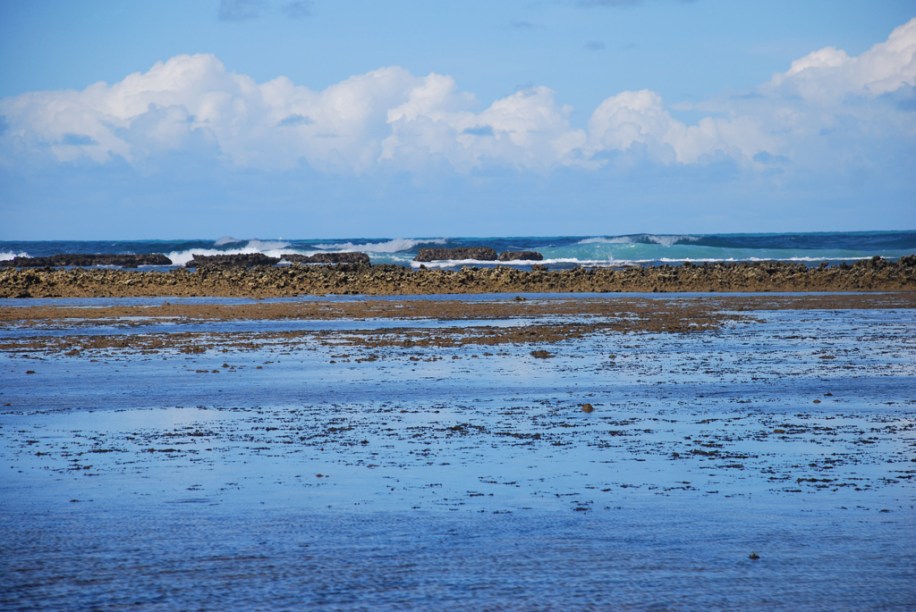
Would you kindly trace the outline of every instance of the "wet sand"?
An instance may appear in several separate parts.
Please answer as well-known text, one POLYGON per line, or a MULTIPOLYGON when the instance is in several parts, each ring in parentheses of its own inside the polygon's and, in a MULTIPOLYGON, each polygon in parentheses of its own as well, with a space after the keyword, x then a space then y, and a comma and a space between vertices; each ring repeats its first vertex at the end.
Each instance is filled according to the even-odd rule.
POLYGON ((264 301, 120 300, 4 301, 0 312, 0 605, 7 607, 175 607, 456 608, 606 607, 684 609, 765 606, 778 609, 907 608, 916 603, 916 467, 916 344, 916 295, 908 292, 883 294, 700 296, 497 296, 433 299, 342 298, 264 301))
POLYGON ((142 350, 148 353, 171 348, 196 353, 215 348, 252 348, 262 341, 292 345, 316 338, 334 344, 355 344, 377 348, 391 347, 410 348, 554 342, 573 339, 600 332, 696 332, 720 328, 726 322, 752 318, 752 311, 785 310, 831 310, 916 308, 916 292, 879 294, 832 294, 826 295, 681 297, 677 299, 621 297, 585 297, 538 299, 519 296, 474 301, 411 299, 213 304, 104 305, 89 307, 39 305, 33 306, 0 306, 0 324, 35 328, 34 334, 0 340, 0 350, 68 351, 73 356, 89 349, 116 348, 142 350), (249 320, 256 321, 365 321, 383 319, 398 323, 379 330, 351 328, 344 337, 328 330, 238 331, 183 331, 200 322, 249 320), (117 334, 43 335, 38 330, 63 327, 78 329, 88 327, 115 327, 131 331, 117 334), (450 322, 431 330, 411 326, 417 319, 450 322), (512 326, 495 326, 488 323, 500 320, 517 322, 512 326), (164 322, 169 326, 168 332, 155 331, 155 326, 164 322))

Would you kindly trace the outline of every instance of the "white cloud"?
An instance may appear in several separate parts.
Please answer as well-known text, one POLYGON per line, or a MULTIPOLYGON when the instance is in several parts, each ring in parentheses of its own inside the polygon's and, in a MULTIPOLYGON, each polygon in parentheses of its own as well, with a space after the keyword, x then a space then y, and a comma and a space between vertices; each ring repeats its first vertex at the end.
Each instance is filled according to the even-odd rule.
POLYGON ((590 143, 594 152, 607 151, 626 151, 637 145, 645 146, 652 156, 664 161, 671 161, 677 157, 672 141, 675 132, 683 130, 684 126, 674 120, 665 108, 660 95, 648 90, 626 91, 605 100, 593 113, 589 125, 590 143))
POLYGON ((841 50, 827 47, 794 61, 786 72, 778 74, 750 96, 709 102, 693 107, 710 114, 692 126, 676 120, 657 94, 648 90, 623 92, 605 100, 591 116, 589 144, 594 154, 610 151, 627 151, 636 147, 646 150, 651 157, 663 163, 691 164, 724 156, 754 167, 759 159, 776 158, 817 164, 819 159, 829 164, 839 153, 830 151, 837 143, 828 133, 842 123, 844 130, 855 130, 862 139, 874 141, 887 137, 916 137, 916 124, 911 115, 877 99, 881 96, 916 86, 916 23, 915 19, 894 30, 886 41, 876 45, 858 57, 851 57, 841 50))
POLYGON ((913 86, 916 81, 916 18, 892 31, 887 41, 877 44, 858 57, 850 57, 843 51, 831 47, 823 48, 793 62, 788 71, 774 76, 768 90, 797 94, 810 101, 821 102, 834 101, 845 95, 876 96, 894 91, 905 85, 913 86))
POLYGON ((773 140, 753 118, 743 116, 702 118, 696 125, 688 125, 674 118, 666 108, 660 96, 651 90, 624 92, 604 101, 592 115, 589 126, 590 146, 594 154, 610 151, 625 152, 636 147, 643 147, 650 157, 662 163, 692 164, 723 156, 749 163, 757 154, 773 146, 773 140))
POLYGON ((158 156, 200 146, 230 165, 272 170, 293 168, 302 162, 320 171, 358 175, 386 168, 419 172, 434 164, 465 172, 494 165, 541 172, 564 166, 599 167, 615 155, 637 154, 661 164, 695 164, 726 157, 752 169, 774 159, 800 163, 836 149, 829 133, 840 125, 864 142, 888 136, 912 138, 916 133, 912 115, 886 99, 888 95, 910 95, 916 84, 916 18, 893 31, 888 39, 856 57, 829 46, 800 58, 748 96, 710 101, 692 108, 706 116, 689 125, 652 90, 624 91, 606 98, 592 114, 586 127, 571 124, 572 109, 559 103, 551 89, 536 86, 496 100, 485 107, 447 75, 416 76, 397 66, 356 75, 317 92, 282 77, 263 83, 230 71, 212 55, 181 55, 113 84, 97 83, 82 90, 36 92, 0 100, 0 163, 13 168, 25 160, 106 163, 119 158, 136 165, 154 163, 158 156))

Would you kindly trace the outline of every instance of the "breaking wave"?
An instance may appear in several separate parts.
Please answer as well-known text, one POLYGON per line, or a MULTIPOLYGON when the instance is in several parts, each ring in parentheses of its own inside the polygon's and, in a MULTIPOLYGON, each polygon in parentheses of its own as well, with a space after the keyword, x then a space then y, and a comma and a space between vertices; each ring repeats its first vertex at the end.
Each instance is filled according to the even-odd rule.
POLYGON ((556 266, 613 267, 691 262, 788 261, 812 265, 822 261, 851 261, 873 257, 897 258, 916 253, 916 230, 877 232, 836 232, 777 234, 649 234, 574 236, 531 236, 370 239, 366 238, 310 239, 240 239, 228 235, 217 239, 121 241, 0 241, 0 261, 8 261, 17 256, 45 257, 57 254, 89 254, 164 253, 175 266, 183 266, 196 255, 263 254, 281 259, 290 254, 310 255, 328 251, 363 252, 369 254, 372 264, 390 264, 415 267, 453 268, 467 265, 556 266), (541 261, 490 262, 469 260, 456 260, 420 263, 413 261, 422 247, 467 248, 480 246, 493 248, 497 253, 535 251, 544 257, 541 261))
POLYGON ((697 242, 699 238, 691 235, 666 235, 644 234, 606 237, 592 237, 581 240, 576 243, 581 245, 596 244, 612 244, 616 245, 625 244, 653 244, 668 247, 680 244, 687 244, 697 242))
POLYGON ((349 252, 384 253, 394 253, 410 251, 421 245, 430 244, 435 244, 439 245, 446 244, 447 240, 443 238, 437 239, 414 239, 399 238, 386 241, 359 243, 350 242, 326 244, 316 244, 315 247, 320 249, 349 252))
MULTIPOLYGON (((193 248, 180 251, 173 251, 165 254, 175 266, 183 266, 193 259, 195 255, 206 256, 262 253, 271 257, 279 257, 296 251, 291 251, 289 242, 273 241, 249 240, 244 247, 227 249, 205 248, 193 248)), ((234 244, 240 242, 233 239, 231 242, 225 242, 222 244, 234 244)))

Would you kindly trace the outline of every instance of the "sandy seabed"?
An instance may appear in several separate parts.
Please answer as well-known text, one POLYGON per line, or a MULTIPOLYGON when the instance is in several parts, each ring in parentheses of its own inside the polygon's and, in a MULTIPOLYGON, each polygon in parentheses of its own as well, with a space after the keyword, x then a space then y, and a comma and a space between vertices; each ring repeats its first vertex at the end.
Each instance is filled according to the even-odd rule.
POLYGON ((0 300, 0 608, 113 608, 536 609, 541 608, 722 609, 757 606, 780 609, 908 609, 916 606, 916 354, 916 294, 592 295, 522 294, 396 298, 101 298, 0 300))

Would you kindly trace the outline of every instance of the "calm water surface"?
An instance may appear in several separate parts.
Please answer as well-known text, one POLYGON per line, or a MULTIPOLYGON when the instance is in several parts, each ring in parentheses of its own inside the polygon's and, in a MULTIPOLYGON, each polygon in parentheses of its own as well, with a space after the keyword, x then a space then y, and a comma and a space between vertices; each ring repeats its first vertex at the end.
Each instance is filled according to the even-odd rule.
MULTIPOLYGON (((337 346, 306 339, 295 345, 215 348, 201 354, 85 351, 79 355, 3 351, 0 359, 0 606, 6 609, 63 608, 372 608, 526 609, 539 608, 725 609, 753 606, 787 609, 910 609, 916 606, 916 349, 912 310, 859 311, 778 311, 753 313, 758 322, 731 323, 719 331, 690 334, 599 334, 558 344, 414 349, 337 346), (549 349, 553 359, 534 359, 535 348, 549 349)), ((274 330, 276 323, 194 323, 207 332, 274 330)), ((298 322, 300 328, 349 329, 347 322, 298 322)), ((115 333, 163 332, 171 327, 153 323, 115 333)), ((0 340, 23 339, 23 329, 1 329, 0 340)))

